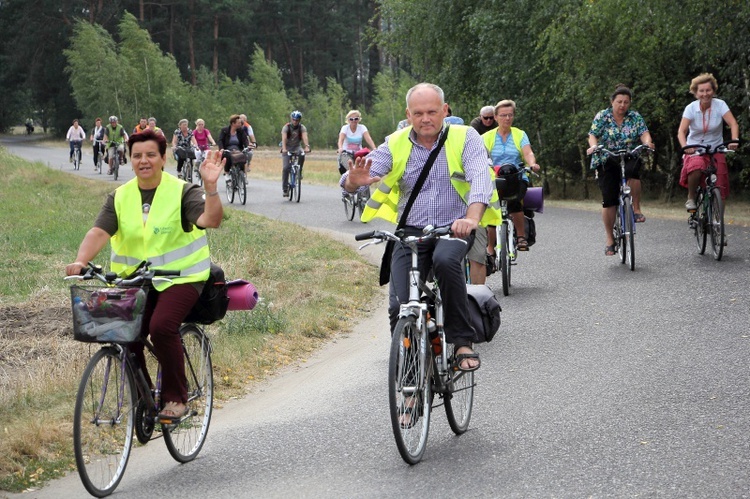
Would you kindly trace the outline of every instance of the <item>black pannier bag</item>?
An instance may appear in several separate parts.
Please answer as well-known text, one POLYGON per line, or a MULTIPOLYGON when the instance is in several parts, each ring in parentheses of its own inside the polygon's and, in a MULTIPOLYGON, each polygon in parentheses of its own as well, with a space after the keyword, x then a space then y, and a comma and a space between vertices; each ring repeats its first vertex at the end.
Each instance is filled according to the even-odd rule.
POLYGON ((192 322, 202 324, 210 324, 216 321, 223 319, 227 311, 229 300, 227 293, 227 287, 223 269, 219 266, 212 262, 209 277, 205 284, 198 301, 183 322, 192 322))
POLYGON ((467 285, 470 321, 475 330, 474 343, 481 343, 491 341, 499 329, 501 322, 500 314, 501 308, 493 292, 487 285, 482 284, 480 285, 467 285))
POLYGON ((524 210, 525 216, 524 215, 525 224, 525 229, 527 241, 529 247, 533 245, 536 241, 536 231, 534 217, 533 218, 534 212, 530 210, 524 210))

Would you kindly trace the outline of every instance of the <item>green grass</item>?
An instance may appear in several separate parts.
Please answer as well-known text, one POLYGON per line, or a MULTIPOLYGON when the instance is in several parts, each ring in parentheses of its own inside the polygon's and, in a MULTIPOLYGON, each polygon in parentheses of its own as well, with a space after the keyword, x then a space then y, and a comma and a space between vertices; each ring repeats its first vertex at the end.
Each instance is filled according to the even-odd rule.
MULTIPOLYGON (((112 186, 111 182, 87 180, 18 159, 0 148, 0 199, 4 200, 0 218, 0 305, 0 418, 0 490, 19 491, 36 486, 74 467, 71 438, 73 405, 80 374, 96 345, 73 342, 67 282, 62 279, 65 265, 74 259, 81 240, 88 231, 112 186)), ((230 398, 243 396, 251 383, 292 362, 305 358, 330 336, 352 329, 355 319, 363 315, 378 289, 376 269, 364 262, 352 249, 299 226, 227 209, 222 227, 208 232, 213 259, 223 266, 228 279, 243 278, 254 282, 263 300, 252 312, 228 312, 226 319, 207 328, 214 345, 213 359, 217 392, 217 405, 230 398)), ((105 264, 110 250, 105 247, 97 261, 105 264)))

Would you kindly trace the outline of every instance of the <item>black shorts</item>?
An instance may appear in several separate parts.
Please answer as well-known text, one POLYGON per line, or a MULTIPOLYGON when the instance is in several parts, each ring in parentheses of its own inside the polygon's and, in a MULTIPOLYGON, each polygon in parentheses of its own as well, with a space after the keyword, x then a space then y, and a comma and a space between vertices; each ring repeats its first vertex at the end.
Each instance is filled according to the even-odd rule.
MULTIPOLYGON (((597 168, 598 178, 598 184, 602 194, 602 205, 604 208, 619 205, 621 170, 619 159, 608 158, 607 162, 604 165, 597 168)), ((636 179, 640 180, 640 175, 641 163, 640 158, 632 158, 625 161, 625 173, 626 179, 636 179)))

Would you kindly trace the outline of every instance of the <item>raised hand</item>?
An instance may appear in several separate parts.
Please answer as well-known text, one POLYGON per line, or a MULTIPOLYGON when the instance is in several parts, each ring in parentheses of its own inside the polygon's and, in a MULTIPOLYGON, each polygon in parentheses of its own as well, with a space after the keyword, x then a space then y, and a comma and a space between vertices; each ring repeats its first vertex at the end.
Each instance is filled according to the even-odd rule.
POLYGON ((223 150, 216 151, 207 151, 206 158, 201 164, 200 171, 201 176, 204 182, 213 185, 217 182, 219 177, 223 171, 226 162, 226 158, 222 158, 223 154, 223 150))

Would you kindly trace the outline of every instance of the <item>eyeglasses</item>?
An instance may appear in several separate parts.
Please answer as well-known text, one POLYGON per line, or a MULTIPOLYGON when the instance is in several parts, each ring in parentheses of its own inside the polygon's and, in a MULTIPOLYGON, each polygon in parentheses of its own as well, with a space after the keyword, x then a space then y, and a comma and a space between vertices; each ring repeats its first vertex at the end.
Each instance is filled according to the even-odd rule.
POLYGON ((353 117, 348 119, 350 120, 348 121, 358 121, 361 119, 358 117, 353 117))
POLYGON ((514 116, 514 114, 501 114, 497 116, 502 119, 513 118, 514 116))
POLYGON ((481 118, 484 120, 489 120, 493 119, 493 116, 482 116, 481 118))

